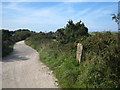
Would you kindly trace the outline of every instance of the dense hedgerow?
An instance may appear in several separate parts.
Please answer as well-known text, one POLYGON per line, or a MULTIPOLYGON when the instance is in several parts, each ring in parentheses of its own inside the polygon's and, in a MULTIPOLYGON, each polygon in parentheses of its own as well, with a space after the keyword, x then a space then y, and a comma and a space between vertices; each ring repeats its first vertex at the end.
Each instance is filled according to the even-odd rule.
POLYGON ((8 30, 4 30, 0 31, 2 32, 2 57, 3 57, 7 55, 11 52, 12 52, 13 48, 14 41, 12 41, 11 36, 12 38, 12 33, 8 30))
POLYGON ((119 57, 120 53, 119 49, 118 44, 119 39, 117 35, 113 35, 109 32, 104 33, 100 33, 96 32, 95 35, 94 35, 87 37, 82 37, 77 39, 77 41, 72 43, 72 42, 66 44, 62 44, 57 41, 57 40, 47 36, 44 33, 43 35, 39 34, 34 35, 26 40, 26 43, 30 45, 37 50, 40 54, 40 60, 45 63, 48 67, 53 70, 55 75, 58 80, 60 87, 67 88, 118 88, 120 84, 119 79, 120 74, 119 72, 120 68, 119 66, 120 62, 119 57), (76 61, 76 48, 77 42, 79 42, 83 44, 84 48, 84 52, 85 52, 83 56, 84 57, 81 63, 79 65, 76 61))
POLYGON ((1 31, 2 33, 2 57, 9 55, 13 50, 13 46, 15 43, 15 42, 19 41, 24 40, 32 34, 33 32, 28 31, 30 30, 24 29, 20 29, 15 31, 11 31, 2 29, 1 31))
POLYGON ((96 34, 88 38, 82 42, 84 46, 85 52, 92 54, 90 55, 95 54, 101 58, 101 60, 105 60, 107 65, 109 65, 111 68, 113 72, 117 74, 118 73, 120 74, 118 71, 120 70, 120 66, 119 68, 120 62, 119 58, 120 53, 119 44, 118 45, 119 41, 118 35, 113 35, 109 32, 104 33, 102 34, 97 32, 96 34))

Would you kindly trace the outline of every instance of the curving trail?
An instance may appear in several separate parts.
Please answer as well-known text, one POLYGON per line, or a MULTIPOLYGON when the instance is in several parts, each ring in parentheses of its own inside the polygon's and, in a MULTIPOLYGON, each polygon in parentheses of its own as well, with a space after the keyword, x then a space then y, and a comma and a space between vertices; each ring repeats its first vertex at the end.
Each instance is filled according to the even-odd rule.
POLYGON ((56 78, 55 80, 55 78, 49 69, 43 64, 39 61, 39 56, 38 52, 35 51, 35 50, 28 46, 24 44, 24 41, 19 41, 21 42, 17 42, 14 46, 14 50, 11 54, 10 56, 3 58, 2 67, 2 88, 57 88, 56 84, 55 83, 56 78))

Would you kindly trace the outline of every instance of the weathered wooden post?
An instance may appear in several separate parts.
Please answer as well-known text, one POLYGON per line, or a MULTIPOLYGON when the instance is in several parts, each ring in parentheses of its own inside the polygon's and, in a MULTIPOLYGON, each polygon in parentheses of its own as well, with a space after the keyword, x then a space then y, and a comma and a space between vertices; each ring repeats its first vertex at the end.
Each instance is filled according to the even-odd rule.
POLYGON ((80 64, 81 61, 82 53, 83 49, 83 45, 80 43, 78 43, 77 46, 76 59, 80 64))

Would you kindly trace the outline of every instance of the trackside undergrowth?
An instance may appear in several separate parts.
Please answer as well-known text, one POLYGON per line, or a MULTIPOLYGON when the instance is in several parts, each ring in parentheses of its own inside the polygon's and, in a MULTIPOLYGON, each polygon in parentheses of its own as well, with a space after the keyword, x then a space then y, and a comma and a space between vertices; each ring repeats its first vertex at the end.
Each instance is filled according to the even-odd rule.
POLYGON ((40 33, 33 35, 26 40, 25 43, 38 51, 40 55, 40 60, 44 63, 52 70, 53 70, 54 74, 58 80, 59 86, 63 88, 119 88, 120 86, 120 74, 119 72, 120 68, 119 63, 120 65, 119 54, 120 56, 120 51, 118 47, 118 40, 117 36, 111 34, 107 32, 107 33, 102 34, 100 33, 95 33, 95 35, 90 36, 81 41, 84 47, 85 54, 84 54, 82 62, 79 65, 78 62, 76 60, 76 48, 77 42, 73 43, 61 44, 55 39, 50 38, 45 35, 40 33))

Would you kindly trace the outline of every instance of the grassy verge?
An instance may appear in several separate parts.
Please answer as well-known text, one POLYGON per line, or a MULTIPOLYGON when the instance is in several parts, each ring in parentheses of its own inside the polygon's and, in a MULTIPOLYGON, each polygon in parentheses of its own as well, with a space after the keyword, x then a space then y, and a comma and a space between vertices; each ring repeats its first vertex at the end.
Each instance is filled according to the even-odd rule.
POLYGON ((76 49, 74 44, 73 43, 71 48, 71 44, 65 44, 67 45, 60 44, 55 40, 45 38, 41 38, 39 35, 33 36, 26 40, 26 44, 30 45, 40 53, 40 60, 48 66, 53 71, 55 75, 58 80, 60 87, 65 88, 118 88, 120 84, 119 79, 119 72, 114 70, 119 70, 119 66, 116 66, 119 64, 118 55, 120 53, 116 54, 119 51, 117 50, 112 53, 110 52, 117 48, 116 45, 115 40, 108 36, 104 35, 104 36, 109 38, 103 39, 105 38, 97 34, 96 36, 92 36, 86 39, 86 40, 82 42, 85 47, 84 47, 86 52, 84 57, 85 61, 81 62, 80 66, 76 61, 75 58, 76 49), (97 36, 100 39, 96 39, 97 36), (108 50, 111 50, 109 53, 108 50), (91 47, 89 50, 89 46, 91 47), (109 47, 106 46, 110 45, 109 46, 109 47), (114 69, 111 68, 115 67, 114 68, 114 69), (93 42, 95 43, 90 43, 93 42))

